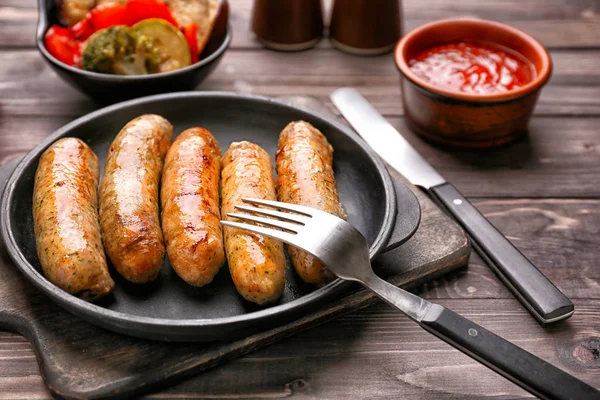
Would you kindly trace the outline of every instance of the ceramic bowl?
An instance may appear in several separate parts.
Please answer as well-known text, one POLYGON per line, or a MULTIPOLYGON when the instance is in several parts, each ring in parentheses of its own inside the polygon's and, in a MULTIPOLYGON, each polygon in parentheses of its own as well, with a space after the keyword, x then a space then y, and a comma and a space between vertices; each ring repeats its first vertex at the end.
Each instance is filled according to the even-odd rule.
POLYGON ((229 7, 227 1, 222 1, 219 15, 216 21, 210 38, 203 52, 200 57, 200 61, 189 66, 175 71, 148 75, 126 76, 97 73, 87 71, 62 63, 49 53, 45 46, 44 36, 51 25, 58 24, 58 9, 56 0, 39 0, 39 17, 37 31, 37 46, 43 57, 58 76, 75 88, 93 98, 100 103, 110 103, 143 96, 153 94, 194 89, 198 85, 214 70, 231 42, 231 28, 228 24, 229 7))
POLYGON ((454 147, 473 148, 486 148, 502 145, 517 139, 526 133, 527 126, 537 101, 541 89, 547 82, 552 72, 552 61, 546 49, 536 40, 528 34, 507 25, 490 21, 475 19, 452 19, 438 21, 424 25, 410 32, 399 41, 395 49, 395 62, 401 74, 401 87, 404 110, 409 126, 417 133, 434 142, 454 147), (519 88, 500 93, 488 94, 479 94, 450 91, 431 84, 414 73, 409 66, 409 60, 422 50, 438 45, 462 41, 495 44, 518 52, 533 64, 536 74, 532 81, 519 88))

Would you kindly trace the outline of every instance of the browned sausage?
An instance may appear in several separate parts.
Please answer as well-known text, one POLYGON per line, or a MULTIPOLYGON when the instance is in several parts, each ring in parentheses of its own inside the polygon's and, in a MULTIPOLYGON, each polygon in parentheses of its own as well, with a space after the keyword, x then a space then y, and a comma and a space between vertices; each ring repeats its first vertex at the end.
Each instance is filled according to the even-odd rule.
POLYGON ((143 283, 155 280, 163 264, 165 251, 159 217, 158 190, 164 159, 169 147, 173 132, 173 127, 166 119, 157 115, 143 115, 127 123, 113 141, 110 147, 100 188, 100 220, 104 245, 107 253, 116 270, 126 279, 135 283, 143 283))
POLYGON ((83 142, 75 138, 64 138, 57 141, 44 152, 40 158, 34 180, 33 207, 34 228, 38 256, 44 273, 48 280, 60 288, 85 300, 95 300, 113 291, 114 283, 109 273, 101 241, 97 207, 97 189, 99 177, 99 168, 97 155, 83 142))
MULTIPOLYGON (((345 220, 346 215, 339 200, 334 173, 332 168, 333 154, 333 149, 323 134, 309 123, 302 121, 297 121, 287 125, 280 134, 276 159, 278 177, 277 182, 278 201, 312 207, 333 214, 345 220)), ((334 278, 333 274, 317 259, 311 255, 292 246, 287 247, 294 266, 300 277, 306 282, 321 285, 330 281, 334 278)))
MULTIPOLYGON (((260 235, 230 227, 224 227, 225 246, 230 273, 237 290, 246 300, 260 304, 264 304, 276 301, 282 294, 285 282, 285 258, 283 250, 283 244, 279 241, 260 235)), ((232 144, 223 157, 222 182, 222 204, 221 215, 225 218, 228 212, 235 212, 235 204, 242 204, 242 197, 275 200, 275 184, 273 176, 271 160, 267 152, 257 145, 249 142, 240 142, 232 144)))
POLYGON ((190 285, 203 286, 211 282, 224 262, 223 236, 220 221, 219 198, 219 186, 221 159, 221 153, 217 142, 211 133, 203 128, 191 128, 181 133, 174 142, 166 156, 162 179, 161 195, 162 209, 162 226, 170 262, 177 274, 190 285))

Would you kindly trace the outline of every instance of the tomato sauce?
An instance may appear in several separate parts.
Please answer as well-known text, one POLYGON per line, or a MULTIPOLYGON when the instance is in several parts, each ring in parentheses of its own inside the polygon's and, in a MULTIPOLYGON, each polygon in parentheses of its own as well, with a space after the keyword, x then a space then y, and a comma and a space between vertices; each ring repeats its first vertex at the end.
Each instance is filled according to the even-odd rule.
POLYGON ((432 47, 417 54, 409 63, 411 70, 417 75, 432 84, 444 89, 453 91, 477 94, 493 94, 505 92, 519 88, 532 81, 535 77, 535 70, 533 65, 521 55, 511 50, 492 44, 460 42, 432 47))

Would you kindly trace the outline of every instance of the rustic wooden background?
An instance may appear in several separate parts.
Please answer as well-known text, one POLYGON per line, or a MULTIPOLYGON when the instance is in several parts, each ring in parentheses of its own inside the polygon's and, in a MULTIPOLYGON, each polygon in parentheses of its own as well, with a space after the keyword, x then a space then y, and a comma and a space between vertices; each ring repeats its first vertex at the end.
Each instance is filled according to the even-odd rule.
MULTIPOLYGON (((435 166, 574 301, 577 313, 569 320, 544 329, 514 299, 477 255, 473 255, 468 268, 417 289, 418 293, 443 304, 595 386, 600 388, 600 1, 593 0, 404 0, 405 30, 444 17, 474 16, 509 23, 537 37, 549 49, 554 61, 554 76, 541 95, 528 138, 505 148, 484 153, 449 151, 432 147, 411 134, 403 119, 397 72, 389 55, 370 58, 353 57, 334 50, 325 39, 313 50, 289 55, 263 50, 248 33, 252 0, 230 0, 234 33, 233 43, 216 72, 198 89, 239 91, 274 96, 299 94, 315 96, 330 105, 326 96, 338 86, 356 86, 410 141, 435 166)), ((342 399, 368 398, 455 399, 518 399, 532 396, 425 332, 382 303, 341 318, 241 358, 146 398, 262 399, 284 397, 342 399)), ((58 127, 96 108, 95 104, 60 81, 39 56, 33 40, 37 15, 35 0, 0 0, 0 165, 23 154, 58 127)), ((29 343, 17 335, 0 332, 0 399, 39 399, 48 397, 29 343)))

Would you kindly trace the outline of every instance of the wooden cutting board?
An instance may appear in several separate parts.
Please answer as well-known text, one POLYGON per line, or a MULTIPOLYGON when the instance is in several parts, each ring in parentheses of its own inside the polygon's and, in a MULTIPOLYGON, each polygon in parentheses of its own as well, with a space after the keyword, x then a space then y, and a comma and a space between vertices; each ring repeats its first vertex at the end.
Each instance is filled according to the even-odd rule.
MULTIPOLYGON (((200 343, 165 343, 128 337, 107 331, 82 321, 58 307, 36 289, 17 271, 0 242, 0 329, 21 333, 30 340, 36 353, 43 377, 53 396, 60 398, 102 398, 115 396, 128 398, 190 376, 304 330, 374 303, 377 299, 368 291, 360 289, 291 323, 234 342, 200 343)), ((409 185, 418 197, 422 210, 421 223, 415 235, 405 244, 378 257, 374 265, 379 274, 395 285, 410 288, 467 264, 470 251, 470 245, 462 229, 448 217, 425 195, 416 188, 409 185)), ((0 168, 0 192, 15 165, 16 160, 0 168)), ((392 175, 396 182, 407 182, 398 175, 392 175)), ((302 99, 292 99, 294 103, 304 103, 302 99)))

